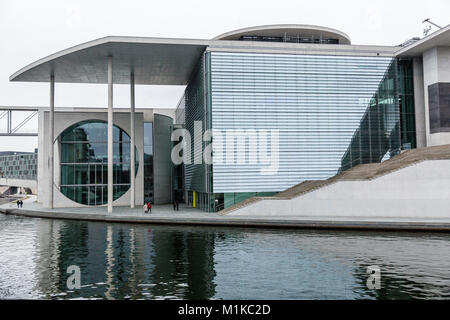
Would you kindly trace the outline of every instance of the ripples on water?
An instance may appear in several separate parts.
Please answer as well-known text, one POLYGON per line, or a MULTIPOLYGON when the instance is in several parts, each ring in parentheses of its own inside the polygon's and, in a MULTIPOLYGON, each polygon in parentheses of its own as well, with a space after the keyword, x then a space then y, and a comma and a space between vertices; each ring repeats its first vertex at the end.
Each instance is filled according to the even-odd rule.
POLYGON ((437 233, 371 232, 287 230, 198 227, 181 227, 116 224, 24 218, 0 215, 0 298, 53 299, 81 298, 132 299, 375 299, 450 298, 450 235, 437 233), (377 291, 366 289, 367 278, 366 267, 377 264, 381 270, 381 289, 377 291), (71 265, 78 265, 81 270, 81 290, 67 290, 67 267, 71 265))

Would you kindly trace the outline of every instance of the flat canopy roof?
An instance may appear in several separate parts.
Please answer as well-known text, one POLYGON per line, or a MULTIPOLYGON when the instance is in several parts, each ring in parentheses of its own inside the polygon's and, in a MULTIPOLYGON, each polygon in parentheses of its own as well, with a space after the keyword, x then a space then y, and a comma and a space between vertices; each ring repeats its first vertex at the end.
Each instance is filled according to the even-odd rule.
POLYGON ((450 46, 450 25, 445 27, 410 45, 403 48, 396 52, 396 56, 405 56, 407 57, 422 56, 422 53, 432 48, 440 46, 450 46))
POLYGON ((186 85, 201 55, 208 47, 219 51, 224 50, 231 51, 269 53, 352 55, 392 55, 396 49, 392 47, 366 46, 350 46, 350 38, 340 31, 324 27, 304 25, 273 25, 247 28, 229 32, 210 40, 140 37, 109 36, 81 44, 58 52, 36 61, 19 70, 10 77, 9 81, 36 82, 49 82, 53 73, 56 82, 65 83, 92 83, 107 84, 107 56, 113 56, 113 82, 117 84, 130 84, 130 75, 133 71, 136 84, 157 85, 186 85), (273 35, 271 34, 296 35, 305 34, 317 36, 337 37, 340 43, 335 45, 323 44, 273 42, 239 41, 233 40, 241 34, 248 34, 253 32, 257 34, 273 35))
POLYGON ((207 40, 174 39, 162 38, 134 37, 122 37, 108 36, 69 48, 46 57, 28 65, 15 73, 10 77, 10 81, 41 82, 49 82, 52 72, 55 77, 55 82, 76 83, 107 83, 107 59, 109 55, 113 56, 113 82, 119 84, 126 84, 130 82, 130 73, 134 70, 135 84, 176 85, 186 85, 193 69, 208 44, 207 40))

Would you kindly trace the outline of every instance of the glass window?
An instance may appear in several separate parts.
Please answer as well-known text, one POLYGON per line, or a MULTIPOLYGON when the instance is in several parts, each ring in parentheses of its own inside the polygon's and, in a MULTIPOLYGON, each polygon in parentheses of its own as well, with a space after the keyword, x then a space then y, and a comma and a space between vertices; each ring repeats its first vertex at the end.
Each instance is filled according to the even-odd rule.
POLYGON ((144 199, 146 202, 153 201, 153 123, 149 122, 144 123, 144 199))
POLYGON ((104 203, 107 201, 103 202, 102 196, 103 194, 103 187, 101 186, 96 186, 95 189, 95 203, 104 203))
POLYGON ((61 185, 72 185, 74 182, 74 169, 73 165, 62 165, 61 168, 61 185))
POLYGON ((152 146, 153 143, 152 138, 153 133, 152 130, 153 123, 149 122, 145 122, 147 123, 144 123, 144 146, 152 146))
POLYGON ((90 142, 107 142, 107 124, 102 122, 95 122, 90 124, 89 139, 90 142))
POLYGON ((107 142, 96 142, 94 143, 90 143, 90 147, 89 154, 90 162, 107 162, 107 142))
MULTIPOLYGON (((61 192, 70 199, 76 202, 87 205, 101 205, 107 202, 107 123, 100 120, 90 120, 77 123, 64 131, 59 138, 61 142, 61 192)), ((130 188, 130 138, 126 132, 117 126, 113 126, 113 174, 114 192, 113 196, 115 200, 124 194, 130 188)), ((138 160, 137 149, 135 148, 136 157, 135 166, 137 175, 138 167, 138 160)))
POLYGON ((95 172, 96 165, 89 165, 89 184, 96 184, 96 170, 95 172))

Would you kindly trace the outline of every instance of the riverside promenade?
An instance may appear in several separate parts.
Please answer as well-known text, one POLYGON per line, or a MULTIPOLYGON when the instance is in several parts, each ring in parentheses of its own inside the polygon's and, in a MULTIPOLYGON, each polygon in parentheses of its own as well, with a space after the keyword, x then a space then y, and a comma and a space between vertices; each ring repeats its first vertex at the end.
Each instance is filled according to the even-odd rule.
POLYGON ((430 231, 450 232, 450 219, 444 218, 412 218, 390 217, 343 217, 321 216, 293 216, 273 215, 269 216, 221 215, 201 211, 201 210, 181 205, 179 211, 174 211, 172 205, 153 205, 151 214, 144 214, 142 207, 133 209, 126 207, 115 207, 113 214, 107 214, 107 207, 79 208, 66 208, 48 209, 36 202, 36 196, 25 197, 23 208, 17 208, 15 201, 0 205, 0 213, 22 216, 41 218, 79 220, 106 222, 187 225, 233 227, 295 228, 322 229, 389 230, 430 231))

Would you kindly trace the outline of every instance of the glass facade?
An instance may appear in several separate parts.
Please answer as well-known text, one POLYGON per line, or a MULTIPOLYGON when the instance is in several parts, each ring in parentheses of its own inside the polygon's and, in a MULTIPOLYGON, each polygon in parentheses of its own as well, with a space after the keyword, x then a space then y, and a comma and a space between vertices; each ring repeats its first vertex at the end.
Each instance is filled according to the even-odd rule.
MULTIPOLYGON (((249 139, 246 131, 277 130, 279 134, 279 160, 277 173, 270 175, 261 175, 261 163, 230 164, 214 162, 212 166, 202 165, 185 166, 186 189, 188 193, 188 202, 197 204, 200 196, 206 210, 211 211, 223 208, 251 197, 270 195, 287 189, 306 180, 324 180, 358 164, 383 161, 400 152, 401 148, 415 148, 414 105, 412 86, 412 65, 410 60, 402 60, 386 57, 238 53, 218 52, 206 52, 193 74, 177 113, 184 116, 184 124, 194 137, 193 121, 201 121, 203 131, 212 128, 226 134, 227 130, 244 130, 245 138, 245 159, 249 159, 249 139), (196 191, 195 202, 192 191, 196 191)), ((238 150, 235 144, 232 149, 236 156, 238 150)), ((230 149, 224 142, 224 150, 228 153, 230 149)), ((194 145, 192 145, 192 161, 194 158, 194 145)))
POLYGON ((144 125, 144 199, 145 203, 149 202, 153 202, 153 142, 153 123, 147 121, 144 125))
POLYGON ((276 193, 274 192, 250 192, 246 193, 227 193, 223 194, 223 208, 227 208, 235 204, 245 200, 252 197, 265 197, 272 196, 276 193))
MULTIPOLYGON (((338 173, 341 166, 341 161, 368 110, 375 95, 393 60, 389 57, 336 56, 235 53, 211 52, 211 91, 212 127, 224 132, 228 129, 249 130, 273 129, 279 131, 279 165, 277 173, 272 175, 260 175, 261 164, 247 164, 238 165, 213 164, 214 193, 255 192, 274 192, 284 190, 306 180, 321 180, 326 179, 338 173)), ((387 120, 391 125, 388 130, 399 123, 399 110, 394 108, 387 114, 393 118, 387 120)), ((386 134, 380 131, 369 135, 386 134)))
POLYGON ((194 135, 194 127, 196 122, 201 124, 202 133, 206 131, 209 127, 206 115, 207 114, 206 91, 205 87, 206 79, 205 55, 203 55, 198 63, 194 72, 185 91, 185 127, 191 134, 191 164, 185 164, 185 183, 188 190, 194 190, 198 192, 207 192, 208 188, 206 181, 206 169, 204 164, 196 164, 196 159, 202 159, 202 151, 206 144, 201 140, 195 142, 194 135))
POLYGON ((360 125, 356 131, 348 148, 342 159, 342 164, 340 171, 346 170, 356 165, 360 164, 380 162, 386 160, 399 153, 401 149, 410 149, 416 147, 416 142, 413 83, 412 72, 412 61, 408 59, 394 59, 373 97, 372 98, 365 114, 361 121, 360 125))
MULTIPOLYGON (((80 122, 68 128, 59 136, 59 140, 61 153, 61 192, 70 199, 78 203, 86 205, 101 205, 107 203, 108 166, 107 165, 107 122, 99 120, 89 120, 80 122)), ((113 126, 113 200, 117 199, 127 192, 130 186, 130 138, 126 132, 117 126, 113 126)), ((136 174, 138 170, 138 158, 136 148, 136 174)))
POLYGON ((401 136, 402 148, 407 149, 412 148, 416 148, 416 138, 415 115, 414 94, 413 71, 413 64, 412 59, 404 58, 396 59, 397 65, 397 87, 400 111, 401 136))
POLYGON ((178 124, 182 124, 191 133, 191 164, 184 164, 183 169, 177 169, 184 174, 184 187, 187 192, 187 196, 186 200, 188 204, 207 211, 214 211, 214 195, 212 192, 212 166, 204 163, 198 164, 195 162, 199 159, 203 159, 203 151, 207 143, 201 140, 197 141, 194 139, 195 123, 200 123, 202 133, 211 128, 210 79, 210 53, 204 53, 199 60, 195 68, 184 94, 178 105, 176 113, 176 120, 178 124))
POLYGON ((328 44, 339 44, 339 39, 333 38, 314 37, 314 36, 309 37, 307 36, 271 36, 249 35, 244 35, 239 37, 239 40, 244 41, 274 42, 295 43, 305 43, 328 44))

